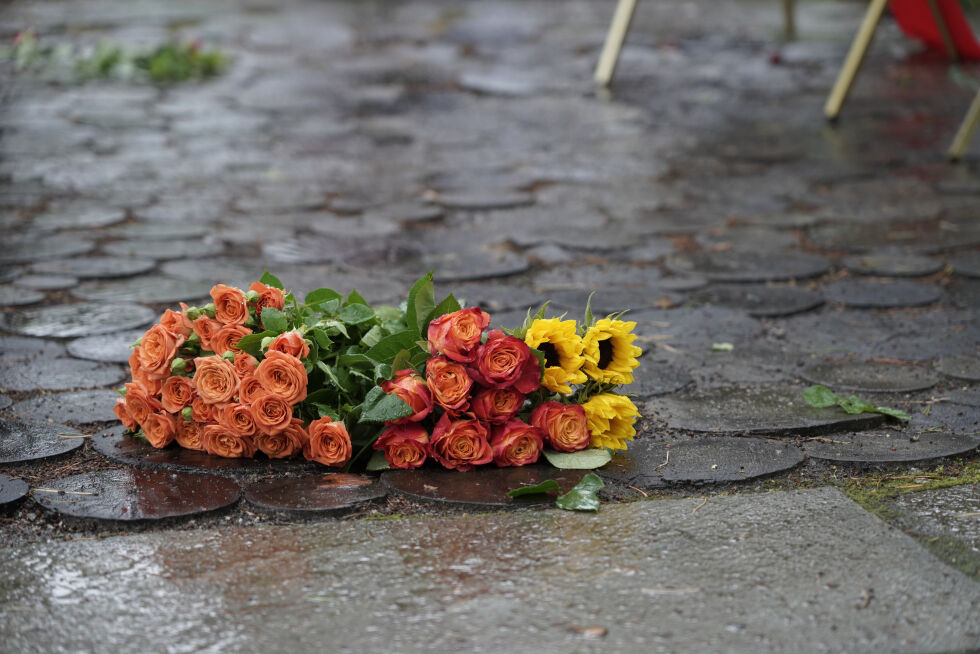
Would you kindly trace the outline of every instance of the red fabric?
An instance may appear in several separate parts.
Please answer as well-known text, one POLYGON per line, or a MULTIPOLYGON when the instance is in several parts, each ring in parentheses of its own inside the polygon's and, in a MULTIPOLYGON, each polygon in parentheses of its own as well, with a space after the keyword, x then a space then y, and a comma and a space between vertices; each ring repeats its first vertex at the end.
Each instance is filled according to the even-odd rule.
MULTIPOLYGON (((890 4, 893 15, 904 33, 911 38, 924 42, 929 48, 945 53, 946 49, 927 0, 891 0, 890 4)), ((980 59, 980 45, 977 41, 970 26, 965 17, 958 0, 937 0, 937 5, 944 18, 956 49, 960 57, 968 59, 980 59)))

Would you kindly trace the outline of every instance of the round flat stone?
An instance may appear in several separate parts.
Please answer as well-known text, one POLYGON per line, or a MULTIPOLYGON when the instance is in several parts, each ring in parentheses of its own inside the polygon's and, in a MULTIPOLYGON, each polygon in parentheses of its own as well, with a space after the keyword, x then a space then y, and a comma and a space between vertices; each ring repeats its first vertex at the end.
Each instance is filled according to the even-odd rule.
POLYGON ((130 303, 80 303, 76 304, 50 306, 4 315, 0 319, 0 325, 9 331, 28 336, 59 338, 70 338, 115 332, 121 330, 149 324, 155 319, 156 315, 154 311, 146 307, 130 303))
POLYGON ((13 404, 12 400, 8 396, 4 395, 0 395, 0 410, 6 409, 13 404))
POLYGON ((809 229, 809 238, 814 244, 823 249, 850 252, 874 251, 885 247, 925 253, 935 253, 950 249, 974 246, 980 243, 980 227, 968 224, 957 225, 954 229, 948 229, 945 221, 938 222, 930 221, 925 223, 862 224, 850 222, 822 224, 809 229))
POLYGON ((0 368, 0 390, 11 391, 62 390, 108 386, 120 382, 128 376, 128 371, 120 366, 66 358, 58 358, 44 361, 43 365, 29 366, 11 366, 0 368))
POLYGON ((106 208, 77 208, 73 210, 67 208, 63 210, 41 214, 34 218, 32 226, 39 229, 49 230, 72 229, 84 229, 104 227, 125 221, 125 212, 120 209, 106 208))
POLYGON ((46 422, 0 419, 0 464, 16 463, 63 455, 81 447, 85 439, 76 436, 78 431, 64 425, 46 422))
POLYGON ((918 434, 917 440, 912 440, 908 433, 888 430, 879 432, 837 433, 826 439, 812 439, 804 441, 803 447, 811 458, 836 461, 878 463, 920 461, 962 454, 973 450, 980 446, 980 440, 964 435, 957 435, 940 432, 918 434))
POLYGON ((0 473, 0 512, 8 510, 24 498, 29 493, 29 487, 27 483, 20 479, 16 479, 0 473))
POLYGON ((674 393, 686 387, 694 382, 693 378, 687 371, 671 365, 653 361, 642 361, 640 366, 634 372, 634 383, 624 387, 624 391, 635 394, 641 398, 652 397, 674 393))
POLYGON ((759 321, 742 312, 720 307, 702 306, 698 307, 683 307, 667 310, 644 310, 627 314, 626 319, 637 322, 636 331, 638 338, 635 344, 649 354, 679 356, 695 352, 710 352, 713 343, 726 342, 741 344, 750 342, 763 331, 759 321))
POLYGON ((51 341, 34 338, 11 336, 9 337, 0 337, 0 359, 6 363, 31 360, 36 357, 53 358, 61 356, 65 353, 65 348, 61 344, 51 341))
POLYGON ((15 285, 0 285, 0 306, 21 306, 33 304, 43 301, 45 297, 44 293, 38 291, 20 287, 15 285))
POLYGON ((62 260, 37 262, 31 265, 31 271, 39 274, 71 276, 84 279, 99 278, 111 278, 128 277, 150 271, 156 266, 156 262, 149 258, 95 256, 62 260))
POLYGON ((202 260, 193 259, 169 261, 161 265, 161 272, 173 278, 186 280, 211 282, 212 284, 223 283, 246 289, 250 283, 259 279, 263 271, 263 265, 235 259, 207 258, 202 260))
POLYGON ((48 483, 45 487, 35 488, 32 493, 33 499, 49 510, 76 517, 106 520, 130 521, 153 520, 201 514, 230 506, 239 500, 240 492, 238 483, 220 476, 149 470, 105 470, 97 472, 76 475, 48 483))
POLYGON ((857 308, 889 308, 922 306, 934 303, 941 299, 943 294, 942 289, 938 286, 908 281, 875 282, 853 279, 842 279, 825 284, 822 288, 825 296, 830 301, 857 308))
POLYGON ((873 253, 845 258, 840 264, 855 274, 898 277, 915 277, 931 275, 943 269, 944 264, 941 260, 929 257, 900 252, 892 253, 873 253))
POLYGON ((387 205, 372 210, 365 214, 366 219, 372 220, 399 222, 406 224, 425 223, 441 220, 445 214, 444 210, 439 206, 419 203, 406 202, 387 205))
POLYGON ((209 226, 184 222, 175 224, 162 222, 140 222, 112 228, 109 232, 111 235, 125 238, 158 240, 165 239, 184 239, 205 237, 209 232, 209 226))
POLYGON ((132 346, 146 331, 141 329, 113 333, 82 338, 71 341, 67 344, 67 352, 72 356, 77 358, 103 362, 128 363, 129 357, 133 350, 132 346))
POLYGON ((24 419, 39 420, 49 419, 60 422, 69 422, 81 424, 100 422, 108 422, 117 420, 112 408, 119 396, 114 390, 85 390, 42 395, 22 400, 16 403, 10 408, 10 412, 24 419))
POLYGON ((7 283, 18 279, 22 276, 22 271, 20 268, 11 266, 0 267, 0 283, 7 283))
POLYGON ((221 243, 197 239, 174 239, 146 240, 121 240, 105 244, 102 249, 107 253, 123 257, 144 257, 149 259, 164 260, 183 258, 206 257, 221 253, 223 247, 221 243))
POLYGON ((95 245, 92 241, 81 239, 76 236, 58 235, 49 235, 41 236, 36 235, 16 237, 5 240, 4 248, 0 255, 0 264, 32 262, 46 259, 84 254, 94 249, 95 245))
POLYGON ((936 369, 941 373, 949 377, 970 381, 980 381, 980 356, 975 355, 973 356, 949 356, 940 358, 936 364, 936 369))
POLYGON ((238 458, 226 458, 208 454, 204 452, 186 449, 174 444, 165 448, 158 449, 151 446, 146 440, 125 434, 125 428, 120 424, 95 435, 91 440, 95 450, 110 459, 136 467, 157 468, 161 469, 219 473, 217 474, 262 473, 273 471, 290 472, 307 472, 323 470, 323 466, 300 459, 280 460, 271 460, 259 454, 254 459, 238 458))
POLYGON ((776 435, 800 433, 813 433, 844 429, 861 429, 881 423, 885 418, 878 414, 848 414, 838 407, 822 408, 809 407, 802 397, 802 388, 761 386, 732 386, 713 388, 683 397, 667 397, 648 400, 641 412, 646 417, 660 419, 672 428, 698 432, 723 433, 742 433, 776 435))
MULTIPOLYGON (((955 397, 955 391, 948 394, 951 401, 943 401, 921 407, 921 411, 908 411, 911 415, 911 420, 908 425, 908 431, 914 434, 925 435, 932 433, 945 433, 975 437, 980 436, 980 407, 976 399, 960 399, 955 397)), ((965 391, 975 397, 976 391, 965 391)))
POLYGON ((980 278, 980 253, 974 252, 959 255, 950 259, 949 262, 955 274, 973 278, 980 278))
POLYGON ((825 361, 806 367, 801 373, 802 377, 816 384, 824 385, 836 391, 841 390, 867 392, 911 392, 932 388, 938 381, 938 377, 925 368, 908 365, 867 361, 825 361))
POLYGON ((385 497, 387 493, 376 477, 341 473, 334 473, 325 475, 294 477, 261 481, 250 485, 243 493, 250 504, 268 511, 298 514, 326 514, 346 511, 359 505, 385 497))
POLYGON ((553 497, 541 495, 512 498, 507 495, 508 491, 519 487, 535 485, 550 479, 557 481, 563 494, 575 486, 588 471, 582 470, 562 470, 542 465, 499 468, 494 467, 480 468, 462 473, 454 470, 427 468, 416 470, 392 470, 382 474, 381 481, 389 491, 417 499, 465 505, 494 506, 515 506, 546 501, 553 502, 553 497))
POLYGON ((824 303, 821 293, 793 286, 775 286, 752 284, 726 284, 706 287, 690 294, 689 298, 698 303, 717 305, 746 311, 749 315, 757 317, 774 317, 785 316, 810 310, 824 303))
POLYGON ((970 279, 954 279, 947 287, 949 297, 956 306, 972 310, 980 309, 980 280, 970 279))
POLYGON ((826 259, 816 255, 800 252, 767 253, 764 257, 754 253, 730 251, 709 251, 675 255, 666 259, 667 268, 679 274, 695 274, 703 276, 712 281, 742 283, 776 281, 814 277, 829 271, 830 265, 826 259))
POLYGON ((518 274, 529 269, 530 265, 525 258, 512 252, 500 251, 473 250, 468 252, 450 253, 433 253, 422 256, 420 261, 421 269, 433 269, 435 282, 466 281, 499 278, 518 274))
POLYGON ((436 199, 437 204, 449 209, 468 210, 472 211, 516 208, 533 204, 534 198, 531 194, 520 192, 509 191, 502 189, 493 189, 484 191, 469 191, 440 194, 436 199))
POLYGON ((83 300, 152 303, 163 303, 183 301, 190 302, 208 297, 213 284, 209 281, 177 279, 159 276, 150 276, 121 280, 84 282, 70 291, 73 295, 83 300))
POLYGON ((32 274, 22 276, 16 280, 15 286, 36 290, 59 290, 69 288, 76 285, 79 279, 75 277, 54 275, 42 275, 32 274))

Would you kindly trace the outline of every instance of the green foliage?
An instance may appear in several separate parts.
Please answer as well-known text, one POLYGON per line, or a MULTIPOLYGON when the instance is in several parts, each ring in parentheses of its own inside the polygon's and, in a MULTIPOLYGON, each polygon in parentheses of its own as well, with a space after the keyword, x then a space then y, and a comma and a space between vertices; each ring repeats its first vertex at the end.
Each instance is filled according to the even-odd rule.
POLYGON ((903 411, 888 407, 874 405, 854 395, 845 397, 837 395, 825 386, 817 385, 807 388, 803 393, 803 397, 807 404, 816 408, 827 408, 836 404, 849 414, 870 413, 877 413, 889 416, 904 421, 910 420, 909 415, 903 411))
POLYGON ((260 278, 260 283, 282 290, 284 289, 283 284, 277 276, 271 273, 266 269, 263 274, 260 278))
POLYGON ((366 470, 369 472, 379 472, 392 469, 390 465, 387 461, 382 450, 376 450, 372 455, 366 466, 366 470))
POLYGON ((609 450, 603 448, 599 449, 592 448, 570 453, 565 453, 547 449, 543 450, 543 454, 552 466, 562 469, 595 469, 601 467, 610 461, 612 456, 609 450))
POLYGON ((382 423, 397 420, 412 415, 413 411, 412 407, 395 395, 386 394, 380 387, 376 386, 368 392, 362 405, 362 410, 359 421, 366 423, 382 423))
POLYGON ((601 503, 595 493, 605 485, 600 478, 593 473, 587 473, 578 484, 567 493, 558 497, 555 502, 558 507, 565 510, 588 511, 598 511, 601 503))
POLYGON ((510 498, 528 495, 543 494, 551 492, 557 493, 560 492, 560 487, 557 481, 550 479, 536 485, 528 486, 524 486, 510 490, 507 494, 510 498))

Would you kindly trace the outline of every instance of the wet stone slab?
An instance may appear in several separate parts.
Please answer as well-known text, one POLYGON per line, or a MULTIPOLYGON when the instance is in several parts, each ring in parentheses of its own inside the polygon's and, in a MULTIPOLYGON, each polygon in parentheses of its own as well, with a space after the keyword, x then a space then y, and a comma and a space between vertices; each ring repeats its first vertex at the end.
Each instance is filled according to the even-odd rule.
POLYGON ((172 239, 150 240, 138 239, 140 240, 121 240, 108 243, 102 246, 103 252, 122 257, 143 257, 156 260, 167 260, 188 257, 207 257, 221 253, 223 247, 220 243, 198 239, 172 239))
POLYGON ((152 276, 121 280, 84 282, 71 291, 74 296, 84 300, 95 301, 136 302, 151 304, 183 301, 189 303, 208 297, 210 290, 214 284, 208 280, 193 280, 175 279, 159 276, 152 276))
POLYGON ((300 459, 272 460, 259 454, 254 458, 225 458, 198 451, 186 449, 174 444, 162 449, 153 448, 145 439, 135 438, 125 433, 125 427, 118 425, 97 434, 91 439, 93 448, 107 458, 136 467, 193 472, 204 472, 228 475, 279 472, 311 472, 323 470, 323 466, 300 459))
POLYGON ((531 205, 534 201, 534 196, 528 193, 509 191, 502 189, 489 189, 487 190, 471 190, 439 194, 435 201, 439 205, 448 209, 475 211, 482 211, 513 208, 531 205))
POLYGON ((146 331, 141 329, 106 334, 80 338, 68 342, 66 347, 68 354, 76 358, 102 362, 127 363, 133 350, 132 346, 146 331))
POLYGON ((952 281, 948 287, 948 293, 950 298, 955 305, 961 308, 975 310, 980 309, 980 280, 972 279, 958 279, 952 281))
MULTIPOLYGON (((960 400, 956 402, 954 393, 948 393, 944 399, 923 406, 917 411, 910 411, 911 417, 909 429, 916 433, 924 434, 934 432, 942 432, 975 436, 980 436, 980 408, 975 402, 960 400)), ((975 397, 978 393, 974 391, 966 391, 975 397)))
POLYGON ((27 336, 58 338, 72 338, 109 333, 150 324, 156 317, 155 312, 149 308, 131 303, 79 303, 75 304, 50 306, 0 316, 0 326, 15 333, 27 336))
POLYGON ((29 491, 29 486, 24 480, 13 478, 4 474, 0 474, 0 513, 10 510, 26 497, 29 491))
POLYGON ((266 511, 302 515, 341 513, 385 497, 387 493, 377 477, 342 473, 267 480, 254 483, 245 488, 244 495, 249 504, 266 511))
POLYGON ((679 274, 692 274, 704 276, 711 281, 745 283, 802 279, 821 275, 829 270, 830 264, 825 258, 816 255, 799 252, 768 253, 764 256, 755 253, 731 251, 711 251, 677 255, 666 259, 667 268, 679 274))
POLYGON ((47 422, 5 419, 0 419, 0 463, 16 463, 63 455, 81 447, 85 439, 78 437, 78 431, 65 425, 47 422))
POLYGON ((35 273, 49 275, 62 275, 75 277, 83 279, 128 277, 150 271, 156 266, 156 262, 149 258, 92 256, 61 260, 43 261, 32 264, 30 270, 35 273))
POLYGON ((922 432, 911 428, 904 431, 871 431, 835 433, 825 439, 819 438, 804 440, 804 448, 810 457, 818 459, 875 464, 882 463, 923 461, 971 452, 980 446, 980 440, 969 436, 957 435, 946 432, 922 432))
MULTIPOLYGON (((903 515, 902 523, 910 528, 918 535, 930 538, 951 538, 961 542, 972 555, 973 578, 980 578, 980 486, 965 484, 947 488, 907 493, 902 494, 888 501, 888 505, 903 515)), ((958 561, 952 560, 951 564, 956 565, 958 561)))
POLYGON ((10 307, 17 306, 24 306, 38 303, 44 300, 45 296, 44 293, 15 285, 0 285, 0 306, 6 306, 10 307))
POLYGON ((890 308, 923 306, 939 301, 943 295, 942 289, 938 286, 909 281, 875 282, 852 279, 843 279, 827 283, 822 288, 827 300, 856 308, 890 308))
POLYGON ((814 433, 845 429, 860 429, 880 424, 885 417, 877 414, 848 414, 836 407, 818 409, 807 405, 802 398, 802 387, 762 386, 724 386, 694 393, 683 397, 654 398, 647 401, 641 411, 645 417, 662 420, 671 428, 698 432, 721 433, 745 433, 775 435, 814 433))
POLYGON ((852 273, 867 275, 897 277, 917 277, 930 275, 940 271, 945 266, 941 259, 902 252, 892 253, 872 253, 844 258, 840 264, 852 273))
POLYGON ((84 390, 40 395, 17 402, 8 410, 20 418, 35 420, 53 420, 57 422, 69 422, 82 424, 113 421, 117 418, 113 412, 113 407, 120 394, 110 390, 84 390))
POLYGON ((759 321, 748 316, 743 312, 719 307, 703 306, 699 307, 684 307, 668 310, 644 310, 626 314, 629 319, 637 322, 636 332, 638 336, 636 344, 657 357, 680 357, 692 353, 710 353, 713 343, 728 342, 740 346, 751 341, 763 331, 759 321))
POLYGON ((125 379, 129 372, 119 366, 65 358, 47 359, 43 365, 29 366, 14 366, 0 368, 0 390, 7 391, 64 390, 78 388, 89 388, 113 385, 125 379))
POLYGON ((688 297, 696 303, 716 305, 734 309, 740 309, 755 317, 780 317, 811 310, 823 304, 824 300, 820 293, 806 289, 793 286, 775 286, 751 284, 715 285, 690 293, 688 297))
POLYGON ((938 381, 938 377, 926 368, 909 365, 869 361, 848 361, 825 361, 808 366, 801 371, 801 376, 811 382, 827 386, 835 391, 840 390, 870 392, 909 392, 925 390, 933 387, 938 381))
POLYGON ((949 356, 940 358, 936 363, 936 370, 949 377, 969 381, 980 381, 980 355, 974 355, 972 356, 949 356))
POLYGON ((91 241, 74 236, 62 235, 35 235, 21 236, 5 239, 5 248, 0 254, 0 264, 22 263, 83 254, 92 251, 96 245, 91 241))
POLYGON ((520 487, 536 485, 550 479, 557 481, 563 494, 575 486, 588 471, 582 470, 560 470, 542 464, 519 467, 500 468, 487 467, 461 473, 457 471, 432 468, 413 470, 392 470, 382 474, 381 481, 390 492, 405 495, 414 499, 462 505, 494 507, 509 507, 553 501, 554 497, 537 495, 510 498, 506 492, 520 487))
POLYGON ((18 362, 25 362, 37 357, 46 358, 52 358, 62 356, 66 351, 64 346, 56 342, 35 338, 12 336, 0 337, 0 360, 8 365, 18 362))
POLYGON ((950 258, 949 263, 952 267, 955 274, 973 278, 980 278, 980 253, 973 252, 971 253, 963 254, 950 258))
POLYGON ((69 208, 43 213, 33 219, 31 226, 41 230, 82 229, 98 228, 109 226, 125 220, 125 211, 108 207, 69 208))
POLYGON ((624 389, 626 392, 633 393, 642 398, 671 394, 681 390, 693 383, 694 379, 687 371, 677 366, 653 361, 643 361, 638 369, 634 370, 634 382, 624 389))
POLYGON ((61 290, 75 286, 78 282, 78 278, 69 276, 51 275, 32 274, 19 277, 14 285, 23 288, 41 291, 44 290, 61 290))
POLYGON ((237 482, 218 476, 147 470, 106 470, 72 476, 49 483, 44 487, 33 489, 32 497, 45 508, 74 517, 104 520, 133 521, 153 520, 201 514, 227 507, 238 501, 240 492, 237 482))
POLYGON ((10 397, 4 395, 0 395, 0 410, 5 409, 11 406, 13 402, 10 397))

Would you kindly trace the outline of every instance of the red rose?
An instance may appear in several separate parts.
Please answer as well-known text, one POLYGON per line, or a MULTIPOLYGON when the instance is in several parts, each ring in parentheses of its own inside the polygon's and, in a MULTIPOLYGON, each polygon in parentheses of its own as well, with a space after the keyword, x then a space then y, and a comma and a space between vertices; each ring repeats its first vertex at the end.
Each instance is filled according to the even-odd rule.
POLYGON ((302 420, 293 418, 287 426, 276 434, 259 433, 254 436, 255 445, 270 458, 288 458, 302 452, 304 445, 309 439, 308 435, 304 429, 302 420))
POLYGON ((412 407, 414 413, 391 424, 401 424, 421 421, 429 415, 433 408, 433 401, 432 396, 424 378, 411 369, 396 371, 394 380, 382 382, 380 386, 385 393, 395 395, 412 407))
POLYGON ((519 392, 526 394, 538 389, 541 377, 541 366, 537 358, 531 354, 530 349, 522 340, 505 334, 499 330, 494 330, 489 333, 487 341, 477 351, 475 365, 468 370, 470 374, 480 385, 491 388, 506 388, 513 387, 519 392))
POLYGON ((503 423, 514 417, 520 410, 524 404, 525 396, 512 388, 496 389, 490 388, 479 391, 471 400, 470 409, 473 414, 481 420, 492 423, 503 423))
POLYGON ((352 455, 352 446, 348 432, 343 422, 334 422, 328 416, 311 422, 308 428, 309 440, 304 443, 303 452, 304 456, 307 460, 316 461, 325 465, 339 467, 347 463, 352 455))
POLYGON ((150 415, 147 418, 142 424, 144 434, 148 442, 155 448, 162 448, 167 446, 175 439, 177 430, 177 422, 173 416, 165 412, 158 412, 150 415))
POLYGON ((549 401, 539 405, 531 412, 530 423, 540 429, 545 439, 552 449, 561 452, 572 452, 584 449, 589 445, 591 436, 583 407, 579 405, 566 405, 553 401, 549 401))
POLYGON ((493 460, 493 453, 487 439, 488 433, 485 425, 476 419, 451 420, 448 414, 444 414, 435 427, 429 445, 429 454, 445 467, 462 471, 472 470, 475 466, 486 464, 493 460))
POLYGON ((427 333, 431 355, 441 353, 453 360, 463 362, 469 362, 473 361, 475 350, 479 346, 483 332, 489 324, 490 316, 478 308, 470 308, 443 315, 430 322, 427 333))
POLYGON ((494 427, 491 442, 494 463, 499 467, 512 466, 521 466, 536 462, 543 447, 543 441, 541 432, 538 428, 517 419, 513 419, 503 424, 494 427))
POLYGON ((221 284, 217 284, 211 290, 210 295, 215 306, 215 319, 223 325, 242 325, 250 318, 245 294, 239 289, 221 284))
POLYGON ((249 290, 257 292, 260 296, 255 304, 257 313, 260 317, 263 308, 273 308, 279 310, 284 309, 284 294, 282 290, 271 286, 268 286, 260 282, 255 282, 250 285, 249 290))
POLYGON ((429 357, 426 366, 426 383, 436 403, 449 412, 457 413, 465 410, 468 405, 470 391, 473 382, 462 364, 452 362, 441 356, 429 357))
POLYGON ((268 347, 268 351, 278 351, 301 359, 307 357, 310 352, 309 346, 297 331, 291 331, 278 335, 268 347))
POLYGON ((412 423, 391 426, 382 433, 378 440, 373 445, 373 449, 384 450, 385 458, 390 465, 395 468, 407 469, 420 467, 425 461, 427 456, 427 445, 429 441, 429 434, 422 426, 412 423))
POLYGON ((200 442, 207 453, 228 458, 253 458, 257 449, 251 436, 243 436, 218 424, 210 424, 203 427, 200 433, 200 442))

